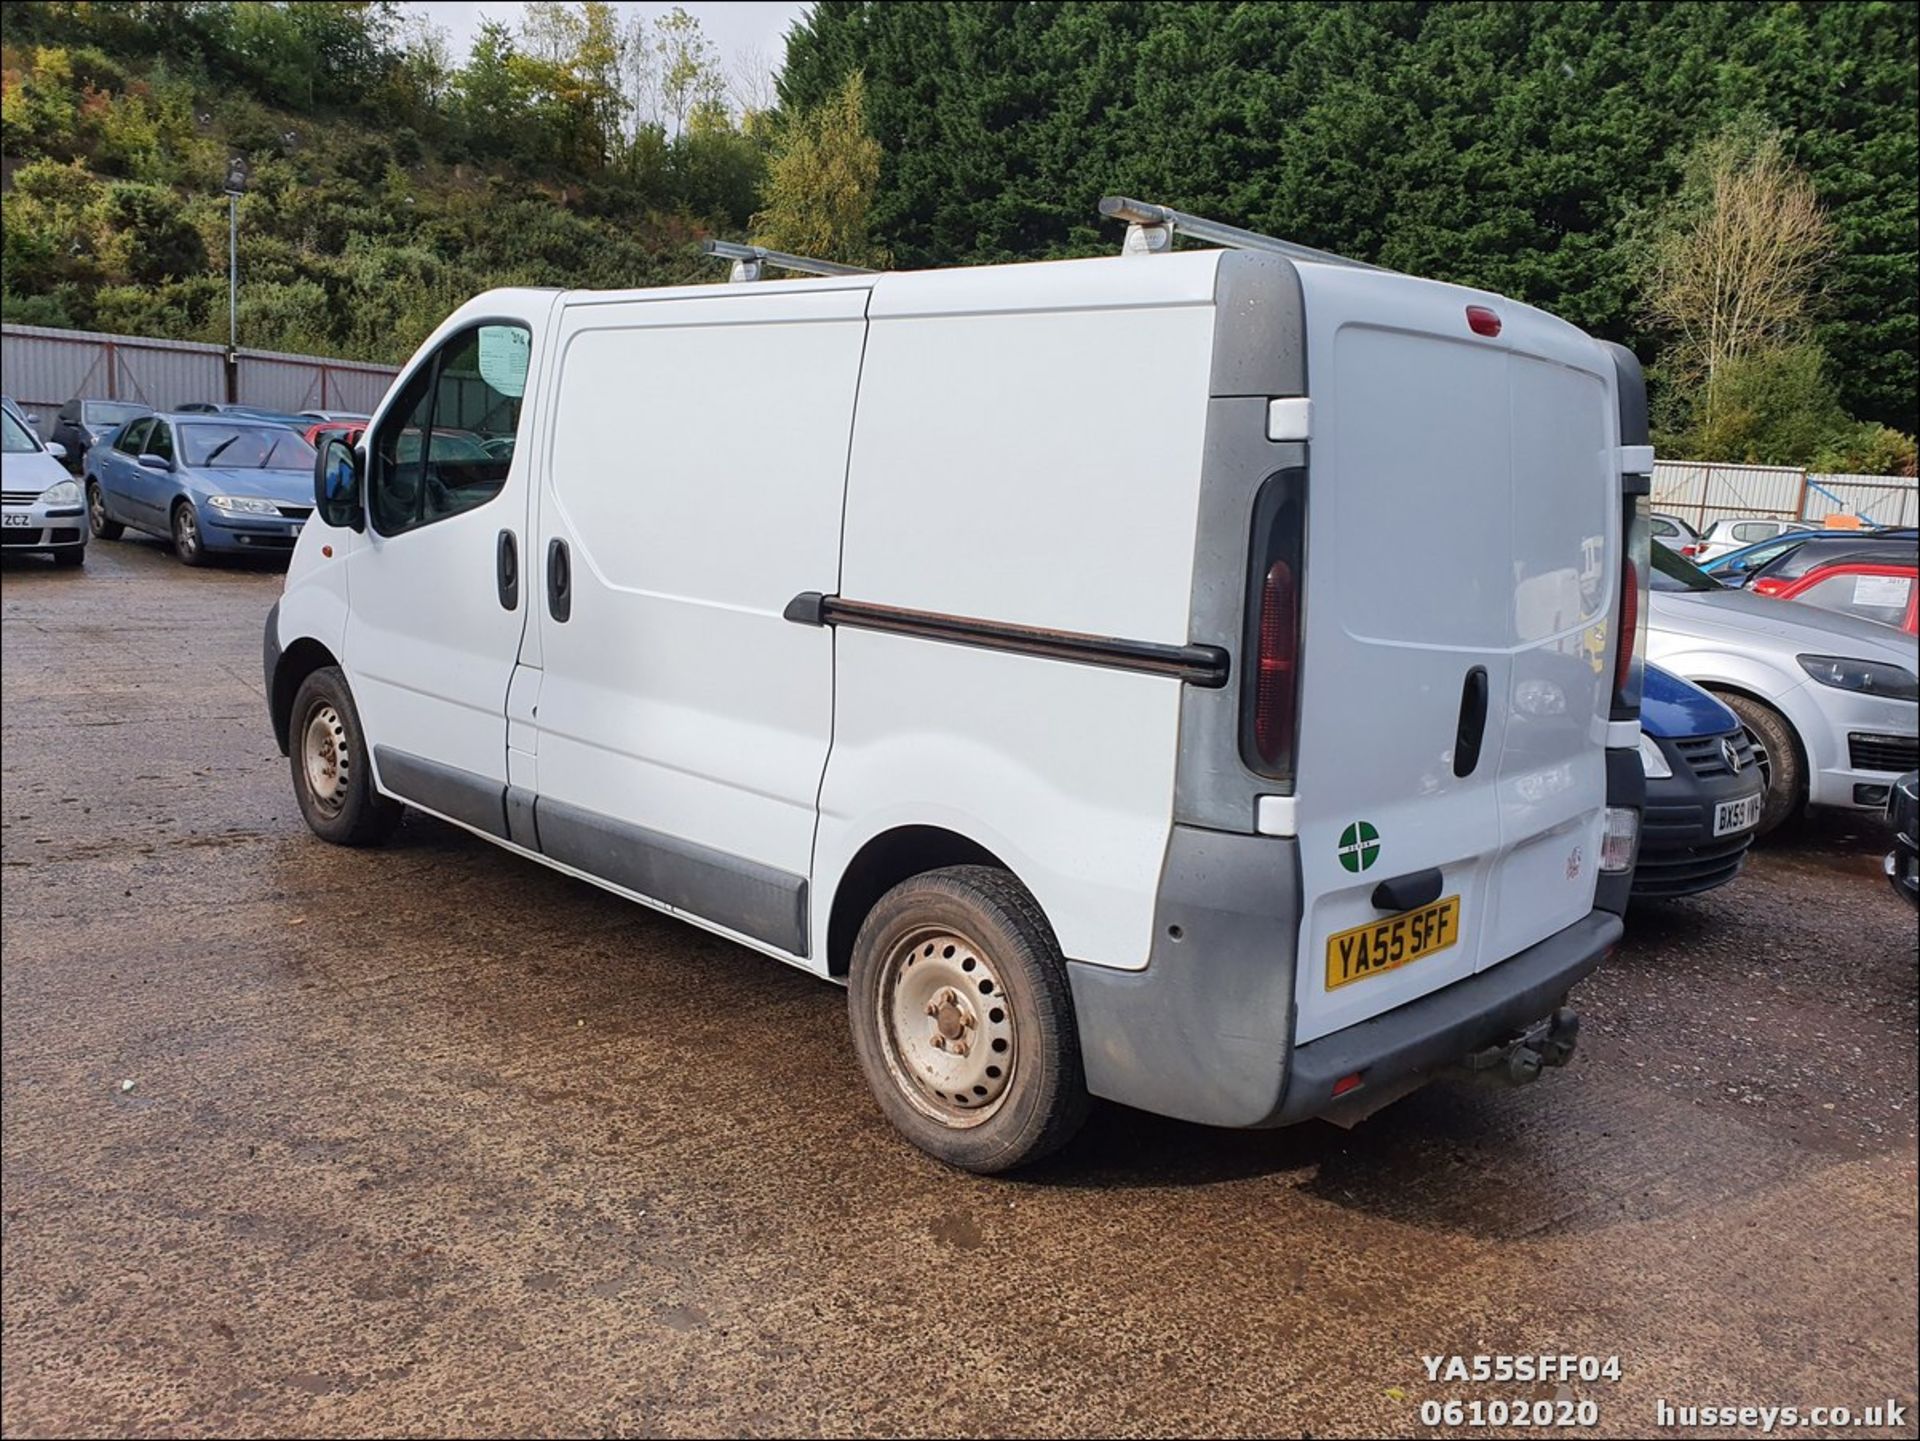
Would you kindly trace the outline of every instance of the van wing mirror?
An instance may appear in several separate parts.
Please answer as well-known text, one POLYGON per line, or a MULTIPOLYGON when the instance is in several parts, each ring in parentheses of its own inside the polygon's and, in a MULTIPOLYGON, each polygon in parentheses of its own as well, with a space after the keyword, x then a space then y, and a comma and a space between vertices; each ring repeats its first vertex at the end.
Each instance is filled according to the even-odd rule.
POLYGON ((316 511, 327 525, 362 531, 364 527, 361 460, 357 451, 342 438, 335 436, 325 440, 316 458, 314 483, 316 511))

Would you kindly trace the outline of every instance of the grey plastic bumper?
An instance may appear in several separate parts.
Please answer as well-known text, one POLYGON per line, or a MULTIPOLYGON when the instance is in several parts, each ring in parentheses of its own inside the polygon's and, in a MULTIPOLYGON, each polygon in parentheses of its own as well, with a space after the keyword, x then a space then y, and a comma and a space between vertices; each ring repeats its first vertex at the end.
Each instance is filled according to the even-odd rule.
POLYGON ((1174 827, 1156 906, 1154 946, 1146 969, 1126 972, 1076 961, 1068 965, 1089 1088, 1096 1095, 1174 1118, 1238 1129, 1286 1124, 1330 1110, 1336 1080, 1361 1072, 1363 1085, 1340 1100, 1348 1105, 1443 1068, 1549 1013, 1623 935, 1620 917, 1600 910, 1488 970, 1297 1049, 1292 1044, 1300 888, 1297 846, 1293 840, 1174 827))
POLYGON ((265 693, 269 708, 270 721, 279 750, 284 755, 289 754, 289 739, 286 720, 281 716, 274 702, 278 665, 283 651, 278 639, 278 600, 267 613, 263 631, 263 660, 265 693))

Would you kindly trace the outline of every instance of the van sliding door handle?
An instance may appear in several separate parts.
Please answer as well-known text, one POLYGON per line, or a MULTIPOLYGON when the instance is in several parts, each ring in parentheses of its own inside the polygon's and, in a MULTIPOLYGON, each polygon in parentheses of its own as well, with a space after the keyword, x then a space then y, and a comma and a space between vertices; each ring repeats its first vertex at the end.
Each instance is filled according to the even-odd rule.
POLYGON ((519 581, 516 537, 511 530, 504 529, 499 532, 497 544, 497 583, 499 599, 502 607, 510 611, 517 609, 519 594, 519 581))
POLYGON ((1485 666, 1474 666, 1467 672, 1463 685, 1453 762, 1453 771, 1457 778, 1466 778, 1476 769, 1480 757, 1488 708, 1488 678, 1485 666))
POLYGON ((569 619, 571 606, 570 552, 564 539, 554 538, 549 543, 546 569, 549 612, 554 621, 564 623, 569 619))

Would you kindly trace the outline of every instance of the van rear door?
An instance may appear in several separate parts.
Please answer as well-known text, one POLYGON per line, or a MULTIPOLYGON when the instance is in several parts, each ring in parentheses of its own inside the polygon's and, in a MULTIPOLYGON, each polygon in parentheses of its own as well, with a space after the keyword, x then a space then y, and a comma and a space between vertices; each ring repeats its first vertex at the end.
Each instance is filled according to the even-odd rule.
POLYGON ((1312 399, 1296 820, 1305 888, 1296 1041, 1307 1042, 1491 966, 1584 916, 1592 908, 1605 795, 1604 750, 1609 688, 1606 633, 1619 557, 1617 432, 1611 361, 1596 342, 1552 317, 1480 292, 1375 272, 1302 264, 1312 399), (1401 907, 1379 884, 1437 870, 1447 915, 1424 922, 1419 939, 1378 927, 1401 907), (1475 334, 1465 310, 1471 303, 1500 317, 1498 335, 1475 334))

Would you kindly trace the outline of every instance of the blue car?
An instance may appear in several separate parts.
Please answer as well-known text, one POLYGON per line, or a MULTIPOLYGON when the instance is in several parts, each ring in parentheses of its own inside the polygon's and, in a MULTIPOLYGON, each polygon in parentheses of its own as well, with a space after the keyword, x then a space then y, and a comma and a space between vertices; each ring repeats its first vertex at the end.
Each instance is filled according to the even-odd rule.
POLYGON ((1698 894, 1730 882, 1738 874, 1763 810, 1766 758, 1753 744, 1733 711, 1703 689, 1651 663, 1645 667, 1640 748, 1647 780, 1638 860, 1630 893, 1635 899, 1668 898, 1698 894))
POLYGON ((312 508, 314 451, 298 433, 276 424, 230 415, 187 412, 157 414, 130 420, 87 453, 85 493, 90 532, 102 540, 118 539, 127 527, 170 539, 180 561, 197 567, 217 553, 290 552, 312 508))

